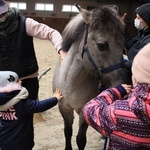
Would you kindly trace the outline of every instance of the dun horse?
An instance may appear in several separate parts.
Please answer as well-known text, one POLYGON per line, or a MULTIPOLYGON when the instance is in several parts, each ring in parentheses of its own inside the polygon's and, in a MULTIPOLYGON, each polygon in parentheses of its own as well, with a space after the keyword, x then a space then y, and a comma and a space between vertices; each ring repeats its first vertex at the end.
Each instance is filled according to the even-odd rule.
POLYGON ((63 49, 68 51, 65 59, 62 65, 60 62, 60 57, 56 66, 53 81, 53 89, 59 86, 64 96, 64 97, 59 103, 59 109, 62 116, 64 120, 64 131, 66 142, 65 150, 72 150, 71 140, 72 134, 72 128, 74 116, 74 110, 79 116, 79 127, 77 136, 76 140, 79 150, 84 150, 86 143, 86 133, 88 126, 85 121, 82 114, 82 108, 91 98, 95 97, 98 93, 98 87, 100 83, 106 88, 129 82, 128 76, 125 70, 123 60, 123 47, 124 43, 123 30, 124 25, 116 10, 108 6, 104 6, 98 9, 92 11, 88 11, 77 6, 80 13, 71 20, 67 25, 62 34, 64 42, 63 43, 63 49))

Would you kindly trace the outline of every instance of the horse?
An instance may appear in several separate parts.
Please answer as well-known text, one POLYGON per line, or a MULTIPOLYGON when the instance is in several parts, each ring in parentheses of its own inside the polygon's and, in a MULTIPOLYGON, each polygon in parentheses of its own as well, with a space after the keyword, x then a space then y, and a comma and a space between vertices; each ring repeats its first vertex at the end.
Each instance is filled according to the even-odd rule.
POLYGON ((80 13, 73 17, 66 26, 62 33, 63 40, 62 49, 67 51, 67 54, 62 64, 60 58, 59 58, 55 68, 52 85, 54 91, 58 87, 60 88, 64 96, 62 100, 58 104, 59 110, 63 118, 64 122, 65 148, 65 150, 72 150, 71 139, 73 130, 72 128, 74 117, 74 112, 78 113, 79 119, 79 124, 78 133, 76 137, 76 142, 79 150, 84 150, 86 143, 86 133, 88 126, 85 121, 83 117, 82 110, 83 107, 89 100, 98 95, 99 91, 98 90, 99 85, 101 85, 105 88, 109 88, 123 83, 129 83, 130 81, 127 70, 125 69, 123 57, 124 38, 123 33, 124 28, 124 24, 121 18, 115 8, 111 6, 103 6, 99 8, 89 11, 80 7, 76 5, 80 13))

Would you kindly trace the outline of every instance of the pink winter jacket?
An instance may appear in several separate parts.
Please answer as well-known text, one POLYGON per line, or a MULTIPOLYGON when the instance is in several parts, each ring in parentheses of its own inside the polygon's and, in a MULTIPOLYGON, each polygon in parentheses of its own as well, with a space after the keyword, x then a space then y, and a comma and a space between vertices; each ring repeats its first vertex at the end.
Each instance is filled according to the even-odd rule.
POLYGON ((125 89, 121 86, 119 86, 115 88, 108 89, 104 91, 95 98, 94 98, 85 105, 83 109, 83 114, 87 124, 91 126, 103 135, 109 137, 109 150, 150 150, 150 85, 144 84, 139 84, 134 88, 132 93, 129 96, 127 100, 118 100, 121 99, 125 94, 126 96, 125 89))

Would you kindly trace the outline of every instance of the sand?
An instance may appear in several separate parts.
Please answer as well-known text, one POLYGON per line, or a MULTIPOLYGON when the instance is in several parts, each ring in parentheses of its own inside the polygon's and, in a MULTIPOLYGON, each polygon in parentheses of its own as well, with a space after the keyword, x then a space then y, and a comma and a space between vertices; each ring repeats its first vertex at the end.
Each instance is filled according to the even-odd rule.
MULTIPOLYGON (((59 112, 58 107, 59 106, 55 106, 45 112, 36 114, 34 118, 34 123, 35 145, 33 149, 34 150, 64 150, 65 148, 65 139, 63 130, 64 128, 63 120, 59 112)), ((40 80, 39 99, 42 100, 53 96, 52 91, 52 82, 53 74, 56 63, 59 56, 53 46, 49 41, 34 39, 35 46, 37 59, 38 59, 39 69, 39 75, 40 75, 48 69, 50 68, 52 69, 46 73, 40 80)), ((101 135, 96 131, 93 128, 89 127, 87 133, 87 143, 85 149, 86 150, 102 150, 104 141, 105 140, 101 139, 101 135)), ((76 142, 76 137, 78 129, 78 117, 75 113, 75 118, 73 128, 73 133, 72 142, 73 150, 77 150, 78 149, 75 140, 76 142)))

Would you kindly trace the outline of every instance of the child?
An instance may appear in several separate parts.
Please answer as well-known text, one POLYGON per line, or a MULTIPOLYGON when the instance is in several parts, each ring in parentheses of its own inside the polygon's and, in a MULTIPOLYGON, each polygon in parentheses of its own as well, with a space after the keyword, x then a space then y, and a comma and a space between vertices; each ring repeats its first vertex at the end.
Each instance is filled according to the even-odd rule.
POLYGON ((133 74, 132 79, 134 88, 132 90, 130 85, 123 84, 114 88, 111 88, 104 91, 96 97, 91 100, 84 106, 83 110, 83 114, 85 119, 87 123, 103 135, 109 137, 109 150, 146 150, 150 149, 150 59, 150 42, 136 55, 133 62, 132 71, 133 74), (123 100, 124 96, 126 96, 129 94, 128 98, 123 100))
POLYGON ((54 97, 41 101, 32 100, 28 98, 28 92, 25 88, 21 86, 21 82, 18 78, 18 76, 15 72, 9 71, 0 71, 0 149, 3 150, 32 150, 34 143, 33 122, 33 114, 36 113, 44 111, 53 107, 54 107, 63 96, 59 89, 57 89, 54 93, 54 97))

